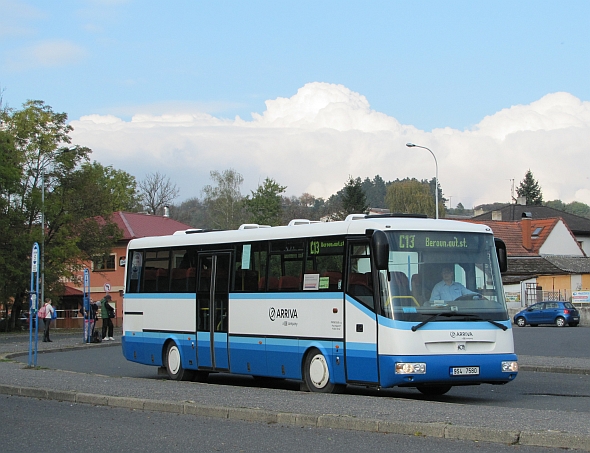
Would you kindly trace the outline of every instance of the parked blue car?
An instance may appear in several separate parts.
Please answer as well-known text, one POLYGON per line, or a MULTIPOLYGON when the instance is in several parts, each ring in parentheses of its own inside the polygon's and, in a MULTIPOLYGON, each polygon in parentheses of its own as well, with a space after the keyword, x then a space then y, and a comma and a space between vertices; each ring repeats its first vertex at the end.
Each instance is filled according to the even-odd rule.
POLYGON ((559 327, 567 325, 574 327, 578 325, 580 320, 579 313, 572 303, 560 301, 545 301, 534 304, 519 312, 514 317, 514 322, 517 326, 522 327, 529 325, 534 327, 540 324, 553 324, 559 327))

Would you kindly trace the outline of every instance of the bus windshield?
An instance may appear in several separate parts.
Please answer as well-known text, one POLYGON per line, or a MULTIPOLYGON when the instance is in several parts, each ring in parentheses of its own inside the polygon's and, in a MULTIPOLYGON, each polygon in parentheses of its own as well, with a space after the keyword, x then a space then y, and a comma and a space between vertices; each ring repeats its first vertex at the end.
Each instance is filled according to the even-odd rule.
POLYGON ((437 315, 436 320, 457 320, 463 315, 468 315, 486 320, 507 320, 508 316, 502 286, 493 236, 489 234, 458 232, 397 232, 387 232, 389 244, 389 269, 380 271, 381 313, 386 317, 397 320, 423 322, 425 318, 437 315))

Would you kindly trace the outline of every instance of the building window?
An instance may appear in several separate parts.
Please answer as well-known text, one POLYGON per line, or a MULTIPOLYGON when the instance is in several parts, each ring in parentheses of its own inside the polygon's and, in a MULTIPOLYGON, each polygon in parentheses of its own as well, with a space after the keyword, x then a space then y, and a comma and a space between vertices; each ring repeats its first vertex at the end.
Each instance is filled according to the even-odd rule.
POLYGON ((115 267, 116 258, 115 254, 110 254, 112 255, 96 257, 93 260, 93 272, 114 271, 115 267))

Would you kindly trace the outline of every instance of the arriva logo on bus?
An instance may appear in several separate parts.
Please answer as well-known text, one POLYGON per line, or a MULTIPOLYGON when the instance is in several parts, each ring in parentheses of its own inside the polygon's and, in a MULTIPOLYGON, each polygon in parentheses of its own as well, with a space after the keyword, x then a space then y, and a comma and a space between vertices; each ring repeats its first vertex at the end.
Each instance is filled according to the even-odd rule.
POLYGON ((462 338, 469 337, 473 337, 473 336, 472 332, 456 331, 451 331, 450 334, 451 338, 457 338, 461 337, 462 338))
POLYGON ((271 321, 275 321, 277 319, 291 319, 298 318, 297 311, 296 309, 286 309, 282 308, 276 309, 272 306, 269 310, 269 317, 271 321))

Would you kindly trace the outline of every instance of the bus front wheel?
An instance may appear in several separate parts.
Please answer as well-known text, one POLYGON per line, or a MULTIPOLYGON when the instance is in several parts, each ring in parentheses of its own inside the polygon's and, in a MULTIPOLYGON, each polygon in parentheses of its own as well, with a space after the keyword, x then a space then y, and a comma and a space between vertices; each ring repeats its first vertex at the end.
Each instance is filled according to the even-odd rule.
POLYGON ((165 364, 168 375, 170 379, 175 380, 181 381, 188 380, 192 380, 194 374, 193 370, 187 370, 183 368, 181 360, 181 356, 180 351, 178 347, 175 342, 170 342, 167 347, 165 357, 165 364))
POLYGON ((307 353, 304 365, 304 381, 308 388, 312 392, 329 393, 333 392, 335 387, 334 383, 330 382, 330 373, 328 363, 324 355, 318 349, 312 349, 307 353))

